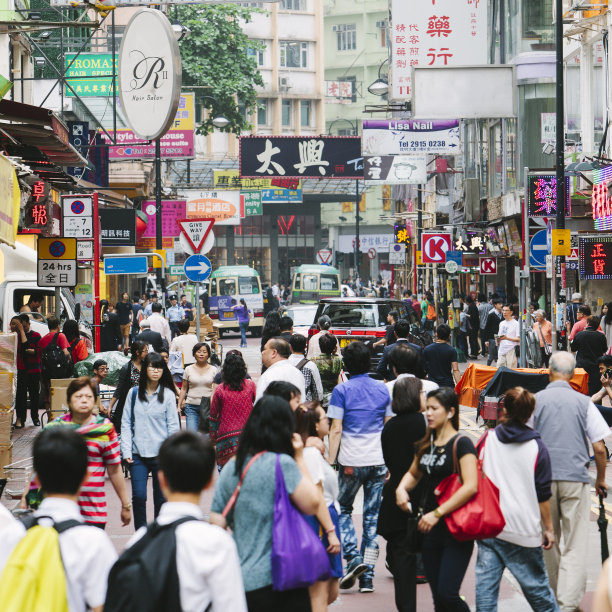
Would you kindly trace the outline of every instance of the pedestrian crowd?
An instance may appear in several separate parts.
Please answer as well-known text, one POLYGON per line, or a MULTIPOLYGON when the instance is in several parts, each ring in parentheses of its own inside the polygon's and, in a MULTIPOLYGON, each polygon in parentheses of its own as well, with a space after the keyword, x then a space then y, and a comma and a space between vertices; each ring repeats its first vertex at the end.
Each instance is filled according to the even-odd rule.
MULTIPOLYGON (((381 361, 374 365, 370 346, 355 340, 340 351, 328 317, 322 315, 310 340, 293 333, 291 318, 267 314, 261 345, 262 374, 252 381, 241 350, 229 350, 220 369, 212 364, 209 344, 188 340, 184 317, 174 319, 177 345, 156 349, 152 338, 130 340, 130 360, 123 366, 108 415, 95 410, 100 386, 108 370, 105 360, 95 361, 93 378, 74 378, 67 387, 68 413, 52 421, 36 438, 33 449, 34 475, 21 502, 35 511, 20 522, 0 509, 0 610, 138 610, 325 611, 341 590, 356 588, 365 596, 373 592, 380 534, 386 541, 386 562, 394 580, 396 608, 401 612, 417 611, 416 583, 428 582, 436 611, 469 611, 460 590, 476 545, 476 610, 496 611, 503 570, 511 571, 533 611, 579 610, 585 590, 590 503, 589 463, 594 456, 597 494, 605 495, 606 446, 611 428, 594 402, 611 395, 612 356, 597 356, 594 371, 601 383, 591 399, 569 385, 587 350, 598 342, 600 317, 589 318, 571 343, 578 355, 559 351, 550 356, 550 384, 536 395, 519 386, 506 392, 500 421, 476 442, 461 432, 459 400, 454 388, 459 379, 458 352, 450 343, 452 329, 443 322, 433 329, 436 314, 431 294, 422 301, 409 299, 424 323, 431 321, 433 341, 424 347, 410 342, 409 324, 391 313, 381 361), (120 521, 125 527, 133 520, 136 531, 119 558, 104 530, 108 520, 105 475, 120 503, 120 521), (173 377, 162 348, 176 349, 190 356, 180 380, 173 377), (356 531, 353 514, 359 490, 363 493, 361 538, 356 531), (213 491, 209 521, 205 520, 199 501, 206 489, 213 491), (153 517, 147 517, 148 479, 152 479, 153 517), (43 580, 57 587, 44 594, 43 580), (125 482, 130 473, 131 499, 125 482)), ((466 298, 464 339, 472 351, 495 349, 498 364, 515 368, 519 328, 511 307, 494 298, 490 307, 466 298)), ((59 331, 59 322, 49 321, 49 336, 32 340, 25 316, 12 319, 20 341, 23 377, 18 415, 23 425, 26 394, 32 392, 37 347, 53 345, 70 359, 74 330, 59 331)), ((161 304, 152 303, 142 332, 161 333, 161 304)), ((539 311, 534 322, 545 339, 545 316, 539 311)), ((576 325, 585 317, 581 306, 576 309, 576 325)))

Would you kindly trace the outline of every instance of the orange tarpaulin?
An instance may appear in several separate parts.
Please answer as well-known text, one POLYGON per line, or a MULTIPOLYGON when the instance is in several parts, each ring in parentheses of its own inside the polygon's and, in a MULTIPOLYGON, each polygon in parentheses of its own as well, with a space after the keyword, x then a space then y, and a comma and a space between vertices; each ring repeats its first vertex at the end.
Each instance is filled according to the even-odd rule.
MULTIPOLYGON (((457 384, 455 390, 459 397, 459 403, 464 406, 477 407, 480 393, 487 385, 493 377, 497 370, 497 367, 474 364, 470 364, 457 384)), ((571 386, 577 391, 582 393, 588 396, 588 375, 584 369, 576 368, 573 377, 570 382, 571 386)), ((536 373, 541 374, 548 373, 548 369, 538 369, 516 368, 515 370, 519 372, 536 373)))

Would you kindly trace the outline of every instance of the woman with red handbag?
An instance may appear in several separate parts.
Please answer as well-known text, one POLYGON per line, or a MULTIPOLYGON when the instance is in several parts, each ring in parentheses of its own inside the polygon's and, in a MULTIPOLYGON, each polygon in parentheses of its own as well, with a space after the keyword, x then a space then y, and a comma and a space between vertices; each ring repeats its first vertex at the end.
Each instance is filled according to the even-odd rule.
POLYGON ((496 612, 501 579, 505 567, 511 572, 519 584, 532 609, 541 612, 555 612, 559 610, 554 593, 550 586, 544 562, 542 549, 551 549, 555 537, 552 524, 550 504, 552 473, 548 451, 537 431, 526 425, 534 410, 536 401, 534 395, 522 387, 517 387, 508 391, 504 397, 505 416, 502 423, 486 434, 478 445, 483 464, 483 471, 499 489, 501 507, 505 520, 505 527, 498 536, 479 541, 476 569, 476 603, 478 612, 496 612))
POLYGON ((421 481, 423 489, 423 508, 413 510, 423 512, 417 527, 423 534, 422 552, 425 571, 432 593, 436 612, 469 612, 469 608, 459 595, 459 590, 469 563, 473 548, 473 541, 458 541, 450 533, 443 518, 465 505, 478 492, 478 473, 476 451, 470 439, 459 435, 459 411, 458 398, 453 389, 444 387, 428 393, 426 414, 428 429, 425 438, 421 441, 410 469, 403 477, 396 491, 397 505, 406 512, 412 511, 409 494, 421 481), (454 474, 454 454, 457 458, 462 485, 448 500, 438 506, 435 490, 444 479, 454 474))

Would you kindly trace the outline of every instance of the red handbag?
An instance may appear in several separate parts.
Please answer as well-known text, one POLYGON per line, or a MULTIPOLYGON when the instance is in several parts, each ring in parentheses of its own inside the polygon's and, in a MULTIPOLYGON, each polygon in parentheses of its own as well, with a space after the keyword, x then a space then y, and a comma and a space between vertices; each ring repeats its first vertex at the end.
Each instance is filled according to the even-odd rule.
MULTIPOLYGON (((505 520, 500 505, 498 489, 484 473, 482 469, 482 460, 479 455, 477 463, 478 477, 478 491, 469 501, 449 514, 444 516, 448 530, 455 539, 460 541, 478 540, 496 537, 505 528, 505 520)), ((444 479, 434 491, 439 505, 451 498, 463 484, 461 478, 456 449, 460 436, 457 434, 453 446, 453 459, 454 473, 444 479)), ((485 435, 477 447, 478 452, 484 444, 485 435)))

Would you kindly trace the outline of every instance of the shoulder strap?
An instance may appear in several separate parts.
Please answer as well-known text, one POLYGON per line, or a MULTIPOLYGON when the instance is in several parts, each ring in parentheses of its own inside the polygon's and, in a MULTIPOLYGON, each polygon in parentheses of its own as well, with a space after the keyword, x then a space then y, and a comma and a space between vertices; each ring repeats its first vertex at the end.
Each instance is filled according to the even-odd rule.
POLYGON ((131 423, 132 439, 134 436, 134 425, 135 421, 134 410, 136 401, 136 397, 138 392, 138 387, 133 387, 131 390, 131 396, 130 400, 131 404, 131 423))
POLYGON ((486 442, 486 440, 490 432, 490 429, 487 429, 483 434, 479 440, 476 445, 477 457, 481 459, 481 454, 484 454, 484 450, 486 442))
POLYGON ((222 517, 226 518, 236 502, 244 480, 248 471, 255 461, 267 451, 261 451, 252 457, 249 461, 244 468, 239 481, 235 489, 227 503, 222 513, 222 517))
POLYGON ((73 527, 85 525, 84 523, 75 519, 69 519, 57 522, 53 521, 52 517, 45 515, 36 516, 32 515, 21 519, 22 523, 27 530, 39 524, 39 520, 43 518, 51 520, 56 531, 60 534, 73 527))
POLYGON ((461 434, 457 433, 455 437, 453 444, 453 472, 459 474, 460 474, 459 464, 457 456, 457 447, 459 439, 462 437, 461 434))
POLYGON ((296 366, 297 369, 302 370, 309 360, 308 359, 304 357, 296 366))

